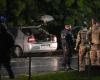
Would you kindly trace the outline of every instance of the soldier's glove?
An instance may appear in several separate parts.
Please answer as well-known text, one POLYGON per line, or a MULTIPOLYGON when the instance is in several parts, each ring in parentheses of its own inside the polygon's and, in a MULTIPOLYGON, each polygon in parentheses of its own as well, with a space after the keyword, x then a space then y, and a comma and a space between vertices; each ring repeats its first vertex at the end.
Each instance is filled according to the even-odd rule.
POLYGON ((73 49, 76 51, 79 49, 76 47, 73 49))
POLYGON ((74 50, 76 51, 77 50, 75 46, 74 50))
POLYGON ((75 46, 74 50, 75 52, 73 53, 78 54, 78 50, 75 46))

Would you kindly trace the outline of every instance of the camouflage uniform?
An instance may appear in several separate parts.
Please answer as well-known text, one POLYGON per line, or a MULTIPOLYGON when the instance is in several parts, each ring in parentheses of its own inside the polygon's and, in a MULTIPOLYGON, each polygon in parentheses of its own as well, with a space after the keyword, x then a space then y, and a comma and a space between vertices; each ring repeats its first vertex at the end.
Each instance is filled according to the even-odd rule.
POLYGON ((77 37, 76 41, 76 45, 75 49, 78 49, 79 46, 79 71, 84 71, 85 69, 85 65, 84 60, 85 60, 84 56, 85 56, 89 49, 88 35, 88 29, 87 28, 83 28, 83 29, 79 31, 77 37))
POLYGON ((92 65, 97 64, 95 65, 100 65, 100 27, 96 27, 93 31, 92 29, 91 31, 90 35, 91 33, 90 39, 91 37, 90 41, 92 45, 91 44, 91 49, 90 53, 91 63, 92 65))

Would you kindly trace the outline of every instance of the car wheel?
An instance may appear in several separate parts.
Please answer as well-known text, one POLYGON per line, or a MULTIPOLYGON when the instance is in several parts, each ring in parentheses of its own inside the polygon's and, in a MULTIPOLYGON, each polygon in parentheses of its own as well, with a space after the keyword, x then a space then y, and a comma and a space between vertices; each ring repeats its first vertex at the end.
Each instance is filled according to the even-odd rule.
POLYGON ((14 52, 16 57, 21 57, 23 53, 22 48, 21 47, 16 45, 14 48, 14 52))

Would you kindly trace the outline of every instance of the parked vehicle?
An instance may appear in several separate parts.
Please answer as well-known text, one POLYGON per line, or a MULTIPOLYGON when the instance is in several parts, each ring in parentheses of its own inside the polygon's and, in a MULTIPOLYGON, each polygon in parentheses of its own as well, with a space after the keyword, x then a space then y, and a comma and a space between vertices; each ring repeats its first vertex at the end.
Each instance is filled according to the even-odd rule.
POLYGON ((38 26, 30 26, 26 27, 14 28, 9 29, 12 34, 14 35, 15 39, 15 46, 14 51, 17 57, 19 57, 25 54, 26 53, 34 53, 47 52, 51 52, 56 50, 57 48, 57 37, 54 35, 49 33, 45 30, 38 26))

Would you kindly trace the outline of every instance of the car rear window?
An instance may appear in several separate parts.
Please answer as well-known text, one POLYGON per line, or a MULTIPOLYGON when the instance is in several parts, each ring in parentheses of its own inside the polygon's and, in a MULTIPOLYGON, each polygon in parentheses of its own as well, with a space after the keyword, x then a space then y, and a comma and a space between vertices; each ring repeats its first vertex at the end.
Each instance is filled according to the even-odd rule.
POLYGON ((43 33, 42 34, 50 35, 49 34, 49 33, 43 29, 41 28, 23 28, 22 31, 24 34, 28 34, 27 33, 31 34, 35 34, 35 35, 43 33))
POLYGON ((23 28, 22 31, 25 35, 34 35, 37 40, 44 40, 49 37, 50 37, 50 34, 48 32, 41 28, 23 28))
POLYGON ((22 31, 25 35, 29 35, 27 34, 31 35, 32 33, 31 29, 27 28, 23 28, 25 29, 22 29, 22 31))

